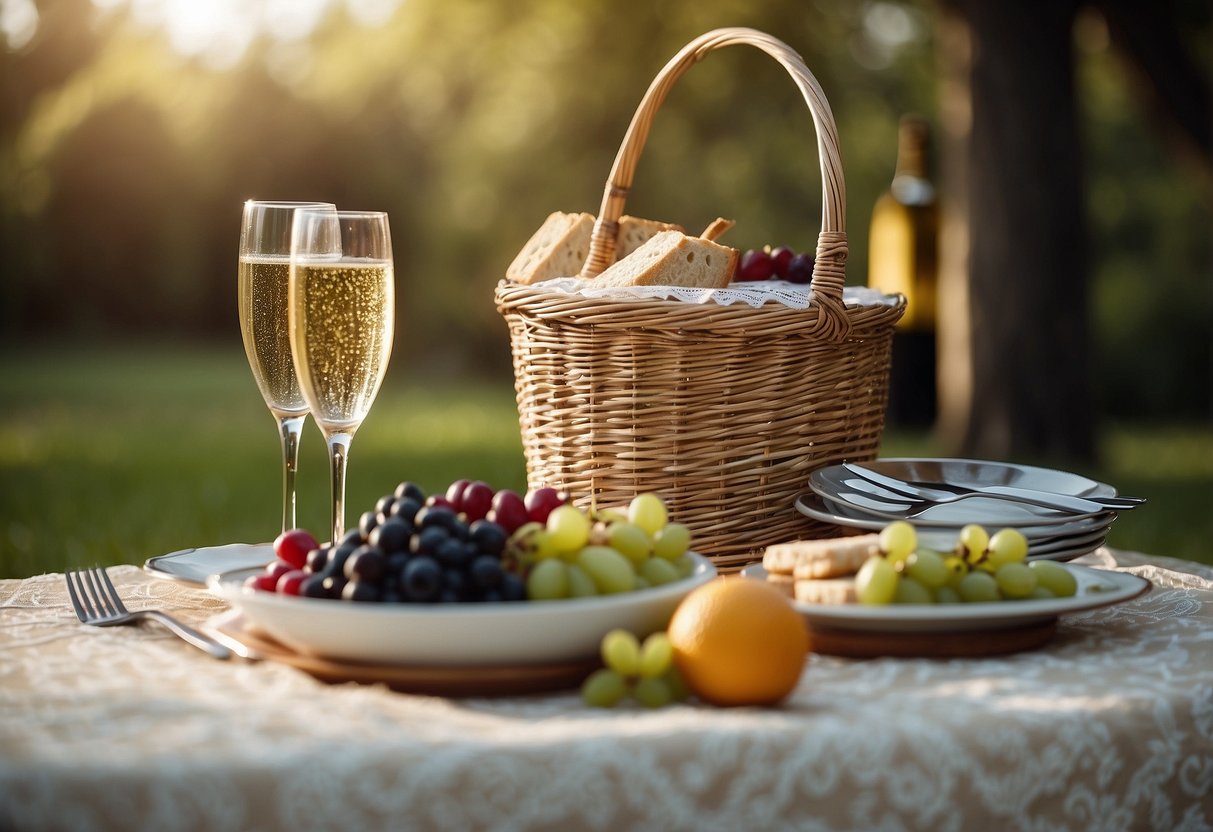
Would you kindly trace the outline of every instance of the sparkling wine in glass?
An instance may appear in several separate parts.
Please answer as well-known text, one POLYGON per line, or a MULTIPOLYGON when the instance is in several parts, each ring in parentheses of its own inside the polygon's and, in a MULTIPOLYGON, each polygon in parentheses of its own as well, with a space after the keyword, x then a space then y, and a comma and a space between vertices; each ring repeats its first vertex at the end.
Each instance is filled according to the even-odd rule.
POLYGON ((296 209, 306 207, 324 211, 336 211, 331 203, 248 200, 244 203, 238 265, 238 289, 240 325, 247 358, 262 396, 278 424, 283 456, 283 487, 282 532, 296 527, 296 480, 299 441, 309 408, 301 393, 290 348, 288 325, 288 286, 292 224, 296 209))
POLYGON ((386 213, 301 209, 296 212, 293 227, 289 275, 289 319, 290 347, 303 396, 326 439, 330 456, 332 507, 332 542, 338 542, 344 533, 345 478, 348 452, 354 434, 366 416, 382 382, 390 357, 394 327, 394 272, 388 220, 386 213))

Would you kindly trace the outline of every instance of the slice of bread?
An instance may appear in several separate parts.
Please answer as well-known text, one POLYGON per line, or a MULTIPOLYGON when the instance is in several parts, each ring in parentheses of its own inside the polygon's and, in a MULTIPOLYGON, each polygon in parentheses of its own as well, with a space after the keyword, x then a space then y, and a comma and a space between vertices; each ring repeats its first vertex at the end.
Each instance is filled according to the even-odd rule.
POLYGON ((732 279, 738 256, 738 250, 699 238, 690 237, 679 231, 661 231, 629 255, 619 260, 595 278, 593 282, 597 286, 665 285, 686 287, 723 288, 732 279))
MULTIPOLYGON (((588 256, 595 217, 588 213, 553 212, 527 242, 505 272, 507 279, 514 282, 530 284, 557 277, 575 276, 579 274, 588 256)), ((682 226, 624 215, 620 219, 616 242, 616 260, 622 259, 656 234, 669 230, 682 231, 682 226)))
POLYGON ((619 218, 619 227, 616 240, 615 262, 621 260, 630 254, 654 236, 663 231, 676 231, 685 233, 685 229, 679 225, 624 215, 619 218))
POLYGON ((585 212, 577 213, 552 212, 527 242, 506 270, 506 279, 519 283, 530 284, 557 277, 575 276, 579 273, 588 255, 594 219, 593 215, 585 212))

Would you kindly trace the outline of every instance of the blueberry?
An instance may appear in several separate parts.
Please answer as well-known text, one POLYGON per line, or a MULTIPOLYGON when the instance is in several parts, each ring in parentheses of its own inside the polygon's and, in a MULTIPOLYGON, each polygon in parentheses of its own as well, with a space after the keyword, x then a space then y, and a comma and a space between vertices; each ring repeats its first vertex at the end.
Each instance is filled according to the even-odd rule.
POLYGON ((387 557, 386 572, 389 577, 399 578, 410 559, 410 554, 406 551, 398 551, 390 553, 387 557))
POLYGON ((447 569, 442 572, 442 583, 443 593, 452 592, 459 599, 464 598, 468 591, 468 582, 464 572, 447 569))
POLYGON ((507 539, 507 533, 499 524, 486 520, 477 520, 470 525, 469 532, 469 538, 480 553, 491 555, 500 555, 504 549, 507 539))
POLYGON ((470 550, 467 544, 454 538, 447 538, 437 548, 433 554, 438 563, 446 570, 465 570, 472 560, 475 551, 470 550))
POLYGON ((334 575, 344 575, 345 564, 348 559, 359 547, 344 542, 342 545, 332 550, 330 553, 328 562, 325 567, 324 573, 334 575))
POLYGON ((521 601, 525 600, 526 594, 525 583, 520 576, 512 572, 505 572, 502 578, 499 590, 504 601, 508 602, 521 601))
POLYGON ((455 529, 457 518, 455 512, 443 506, 426 506, 417 512, 415 519, 415 526, 421 530, 436 526, 444 529, 449 532, 455 529))
POLYGON ((357 528, 348 530, 341 540, 341 544, 351 544, 356 547, 366 542, 365 537, 360 528, 357 528))
POLYGON ((444 542, 450 538, 446 529, 434 526, 422 530, 411 538, 410 551, 415 554, 422 555, 433 555, 444 542))
POLYGON ((410 527, 405 521, 395 518, 391 518, 377 526, 368 537, 368 543, 379 548, 386 553, 406 550, 410 541, 410 527))
POLYGON ((377 583, 381 581, 386 571, 386 558, 382 550, 377 547, 369 545, 365 545, 360 547, 351 554, 344 564, 344 573, 347 580, 362 583, 377 583))
POLYGON ((397 498, 393 495, 385 495, 378 499, 375 505, 375 510, 376 514, 384 515, 388 515, 397 498))
POLYGON ((424 503, 426 496, 423 490, 414 483, 405 481, 399 484, 394 492, 394 496, 399 499, 404 498, 409 498, 415 501, 419 506, 424 503))
POLYGON ((499 559, 489 555, 480 555, 475 558, 469 569, 469 575, 474 586, 482 590, 493 589, 500 585, 504 573, 499 559))
POLYGON ((375 512, 368 511, 361 514, 358 526, 358 530, 364 538, 369 536, 372 530, 377 526, 379 522, 375 512))
POLYGON ((402 589, 406 600, 414 602, 428 602, 437 600, 442 591, 442 572, 437 562, 429 556, 420 556, 412 559, 407 565, 402 576, 402 589))
POLYGON ((330 557, 330 548, 322 546, 308 552, 306 563, 306 570, 314 574, 321 572, 325 569, 330 557))
POLYGON ((361 602, 379 602, 382 598, 382 592, 378 586, 362 580, 352 580, 345 585, 341 594, 342 600, 361 602))
POLYGON ((328 592, 324 585, 325 577, 320 574, 313 574, 301 582, 299 588, 301 596, 315 598, 325 598, 329 597, 328 592))
POLYGON ((417 513, 422 507, 422 502, 409 497, 405 497, 396 500, 391 509, 390 514, 393 517, 397 517, 406 521, 410 524, 413 524, 417 513))

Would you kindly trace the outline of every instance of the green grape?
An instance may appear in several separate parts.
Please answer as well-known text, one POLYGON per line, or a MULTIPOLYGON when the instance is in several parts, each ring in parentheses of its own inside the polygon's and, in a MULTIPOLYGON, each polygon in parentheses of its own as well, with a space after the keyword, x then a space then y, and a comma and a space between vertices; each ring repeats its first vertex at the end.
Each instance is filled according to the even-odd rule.
POLYGON ((902 576, 897 583, 893 600, 893 604, 930 604, 934 602, 932 591, 913 578, 902 576))
POLYGON ((600 592, 606 594, 630 591, 635 588, 636 574, 630 561, 615 550, 607 547, 593 546, 581 549, 577 554, 576 562, 590 577, 600 592))
POLYGON ((626 677, 636 676, 639 670, 641 658, 641 648, 637 637, 629 631, 622 629, 615 629, 608 632, 602 639, 600 650, 604 662, 607 667, 626 677))
POLYGON ((1053 592, 1039 584, 1039 578, 1038 583, 1033 589, 1029 598, 1033 600, 1043 600, 1054 599, 1057 597, 1053 592))
POLYGON ((666 672, 663 677, 670 689, 673 700, 678 701, 685 700, 689 695, 689 691, 676 666, 671 666, 666 672))
POLYGON ((859 603, 871 605, 881 605, 891 603, 897 590, 898 574, 890 561, 883 557, 877 556, 868 559, 860 569, 856 577, 856 592, 859 603))
POLYGON ((677 568, 671 561, 655 557, 646 560, 641 565, 639 575, 647 581, 650 586, 659 586, 679 580, 680 576, 677 568))
POLYGON ((593 580, 581 567, 574 563, 566 564, 568 584, 568 596, 573 598, 588 597, 599 595, 598 590, 593 580))
POLYGON ((908 557, 905 568, 906 574, 927 589, 932 590, 945 585, 948 581, 951 574, 943 557, 939 553, 926 549, 919 549, 908 557))
POLYGON ((991 602, 1000 600, 997 583, 994 577, 985 571, 974 571, 965 576, 960 582, 956 589, 963 602, 991 602))
POLYGON ((587 678, 582 685, 581 693, 584 702, 593 707, 611 708, 620 702, 627 693, 627 686, 626 681, 618 672, 604 668, 596 671, 587 678))
POLYGON ((540 560, 531 570, 526 581, 527 595, 530 600, 539 601, 562 599, 569 595, 569 583, 568 568, 565 563, 557 559, 540 560))
POLYGON ((689 549, 691 537, 690 529, 682 523, 670 523, 657 532, 653 539, 653 554, 661 558, 672 561, 680 557, 689 549))
POLYGON ((1065 567, 1051 560, 1033 560, 1027 564, 1036 574, 1038 586, 1048 590, 1056 597, 1070 597, 1076 594, 1077 583, 1072 573, 1065 567))
POLYGON ((664 679, 659 677, 644 677, 637 681, 632 690, 633 697, 643 706, 654 709, 666 706, 674 699, 670 687, 664 679))
POLYGON ((650 535, 654 535, 666 525, 667 519, 667 510, 661 499, 654 494, 648 493, 642 493, 633 498, 628 507, 628 517, 629 521, 639 526, 650 535))
POLYGON ((950 585, 945 585, 934 590, 934 599, 937 604, 949 604, 960 603, 962 600, 956 588, 950 585))
POLYGON ((695 561, 689 556, 684 554, 675 564, 680 579, 684 579, 691 576, 695 570, 695 561))
POLYGON ((988 559, 995 569, 1005 564, 1023 562, 1028 552, 1028 543, 1026 537, 1016 529, 1007 528, 996 532, 990 539, 988 546, 988 559))
POLYGON ((638 573, 634 575, 633 586, 632 588, 637 591, 650 588, 653 586, 648 579, 638 573))
POLYGON ((947 585, 954 588, 959 582, 969 571, 969 567, 964 558, 958 555, 952 555, 944 558, 944 564, 949 574, 947 585))
POLYGON ((628 518, 626 509, 615 507, 609 507, 594 511, 594 518, 608 524, 612 524, 622 522, 628 522, 628 518))
POLYGON ((961 528, 958 539, 959 546, 958 554, 962 555, 968 563, 975 564, 983 558, 989 542, 989 535, 985 528, 977 524, 968 524, 961 528))
POLYGON ((673 648, 667 635, 663 632, 655 632, 647 637, 641 647, 638 672, 641 677, 661 677, 672 667, 673 659, 673 648))
POLYGON ((568 504, 556 507, 549 515, 546 526, 550 544, 558 553, 576 552, 587 544, 591 528, 590 520, 580 509, 568 504))
POLYGON ((1030 596, 1037 583, 1037 574, 1025 564, 1018 562, 1004 564, 996 569, 995 579, 1001 594, 1007 599, 1023 599, 1030 596))
POLYGON ((881 549, 890 560, 895 562, 905 560, 915 549, 917 545, 917 539, 914 527, 906 521, 898 520, 887 524, 879 534, 879 544, 881 549))
POLYGON ((609 546, 622 554, 634 563, 639 564, 649 557, 653 544, 648 534, 641 527, 629 522, 616 522, 609 526, 607 542, 609 546))

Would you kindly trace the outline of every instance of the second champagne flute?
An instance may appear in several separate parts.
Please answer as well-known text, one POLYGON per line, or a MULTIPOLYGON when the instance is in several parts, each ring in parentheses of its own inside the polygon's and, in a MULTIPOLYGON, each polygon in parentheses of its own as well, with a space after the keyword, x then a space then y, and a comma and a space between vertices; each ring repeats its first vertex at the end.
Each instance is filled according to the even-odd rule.
POLYGON ((350 444, 375 399, 388 365, 394 330, 394 270, 387 213, 301 209, 295 212, 290 259, 289 324, 291 350, 303 395, 326 440, 330 456, 332 508, 332 543, 338 542, 344 534, 345 475, 350 444))

